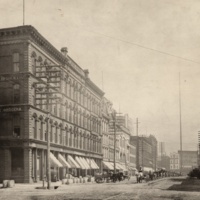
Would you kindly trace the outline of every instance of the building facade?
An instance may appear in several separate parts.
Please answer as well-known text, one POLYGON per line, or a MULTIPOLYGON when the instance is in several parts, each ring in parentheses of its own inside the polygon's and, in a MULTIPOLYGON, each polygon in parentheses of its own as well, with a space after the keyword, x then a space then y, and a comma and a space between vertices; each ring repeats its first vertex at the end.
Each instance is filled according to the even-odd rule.
POLYGON ((179 154, 175 152, 174 153, 170 153, 170 171, 179 172, 180 171, 179 164, 179 154))
POLYGON ((165 170, 170 171, 170 157, 166 155, 161 155, 163 156, 159 156, 157 160, 157 168, 160 169, 167 169, 165 170))
POLYGON ((131 143, 135 145, 138 150, 138 164, 136 161, 136 165, 138 169, 141 167, 142 167, 144 171, 151 171, 156 170, 157 166, 157 141, 155 137, 153 135, 147 136, 141 135, 143 136, 131 136, 131 143))
POLYGON ((198 167, 198 151, 189 151, 183 150, 185 151, 178 151, 179 157, 180 158, 181 156, 182 160, 182 164, 181 173, 185 175, 186 175, 194 168, 198 167))
POLYGON ((78 64, 71 59, 67 53, 67 48, 62 48, 61 53, 56 49, 32 26, 21 26, 12 28, 0 29, 0 128, 0 181, 7 179, 13 179, 17 182, 23 182, 25 183, 36 182, 45 178, 46 173, 47 147, 47 138, 50 137, 51 161, 51 170, 58 179, 63 177, 66 173, 70 173, 76 176, 91 174, 96 170, 101 170, 101 163, 103 158, 102 151, 102 132, 101 125, 102 121, 101 104, 104 92, 97 87, 90 79, 88 70, 83 70, 78 64))

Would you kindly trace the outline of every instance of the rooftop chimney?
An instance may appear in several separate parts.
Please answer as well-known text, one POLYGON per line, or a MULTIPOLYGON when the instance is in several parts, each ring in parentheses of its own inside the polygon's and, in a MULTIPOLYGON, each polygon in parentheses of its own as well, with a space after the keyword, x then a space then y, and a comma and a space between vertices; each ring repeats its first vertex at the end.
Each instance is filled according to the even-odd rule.
POLYGON ((84 70, 85 76, 87 78, 89 78, 89 70, 87 69, 84 70))
POLYGON ((62 46, 61 51, 64 56, 67 56, 68 51, 67 47, 63 47, 62 46))

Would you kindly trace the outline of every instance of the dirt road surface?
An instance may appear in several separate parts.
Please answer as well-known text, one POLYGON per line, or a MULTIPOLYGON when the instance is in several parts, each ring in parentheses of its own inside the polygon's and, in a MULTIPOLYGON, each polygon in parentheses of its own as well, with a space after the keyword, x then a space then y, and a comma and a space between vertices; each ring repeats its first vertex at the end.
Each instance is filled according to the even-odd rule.
POLYGON ((182 179, 180 178, 165 178, 150 182, 137 184, 133 177, 130 181, 126 181, 114 183, 109 183, 97 184, 95 183, 67 185, 61 185, 56 189, 47 190, 41 189, 35 189, 35 185, 25 184, 16 184, 14 188, 0 189, 0 200, 42 200, 46 199, 51 200, 68 200, 66 199, 75 200, 112 200, 174 200, 200 200, 200 191, 184 191, 170 190, 170 188, 176 188, 173 186, 180 186, 182 179))

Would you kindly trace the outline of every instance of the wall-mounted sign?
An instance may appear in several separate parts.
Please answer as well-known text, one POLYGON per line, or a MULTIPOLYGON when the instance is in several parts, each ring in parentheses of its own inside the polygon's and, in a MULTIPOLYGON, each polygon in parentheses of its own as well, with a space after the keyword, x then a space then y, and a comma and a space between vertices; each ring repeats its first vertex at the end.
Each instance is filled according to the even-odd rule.
POLYGON ((5 75, 0 75, 0 82, 9 81, 19 80, 24 79, 24 75, 22 74, 3 74, 5 75))
POLYGON ((14 107, 0 107, 0 112, 19 112, 23 111, 23 108, 20 106, 16 106, 14 107))

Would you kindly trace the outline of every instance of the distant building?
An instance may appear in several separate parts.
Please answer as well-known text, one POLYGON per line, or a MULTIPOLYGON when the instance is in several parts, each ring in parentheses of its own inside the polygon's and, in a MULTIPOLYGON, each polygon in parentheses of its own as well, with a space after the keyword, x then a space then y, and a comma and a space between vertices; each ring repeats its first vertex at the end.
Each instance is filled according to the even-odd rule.
POLYGON ((182 168, 181 173, 185 175, 186 175, 194 168, 198 167, 198 151, 178 151, 179 156, 179 160, 181 155, 182 155, 182 168))
POLYGON ((138 150, 138 160, 136 164, 136 165, 138 169, 141 165, 145 171, 156 170, 157 166, 157 142, 156 138, 152 135, 148 136, 131 136, 131 144, 134 144, 138 150))
POLYGON ((130 152, 130 156, 129 171, 130 171, 132 175, 134 175, 136 170, 137 170, 136 167, 136 146, 130 142, 129 148, 130 152))
POLYGON ((134 125, 133 120, 127 115, 129 114, 118 114, 117 117, 117 122, 118 124, 123 126, 128 129, 131 135, 135 134, 134 133, 134 125))
POLYGON ((165 142, 159 142, 158 145, 158 156, 160 157, 166 154, 165 149, 165 142))
POLYGON ((170 153, 170 171, 179 172, 180 172, 179 163, 179 154, 175 152, 174 153, 170 153))
POLYGON ((168 172, 170 169, 170 157, 166 155, 162 155, 164 156, 159 156, 157 162, 157 167, 158 169, 165 168, 168 172))

